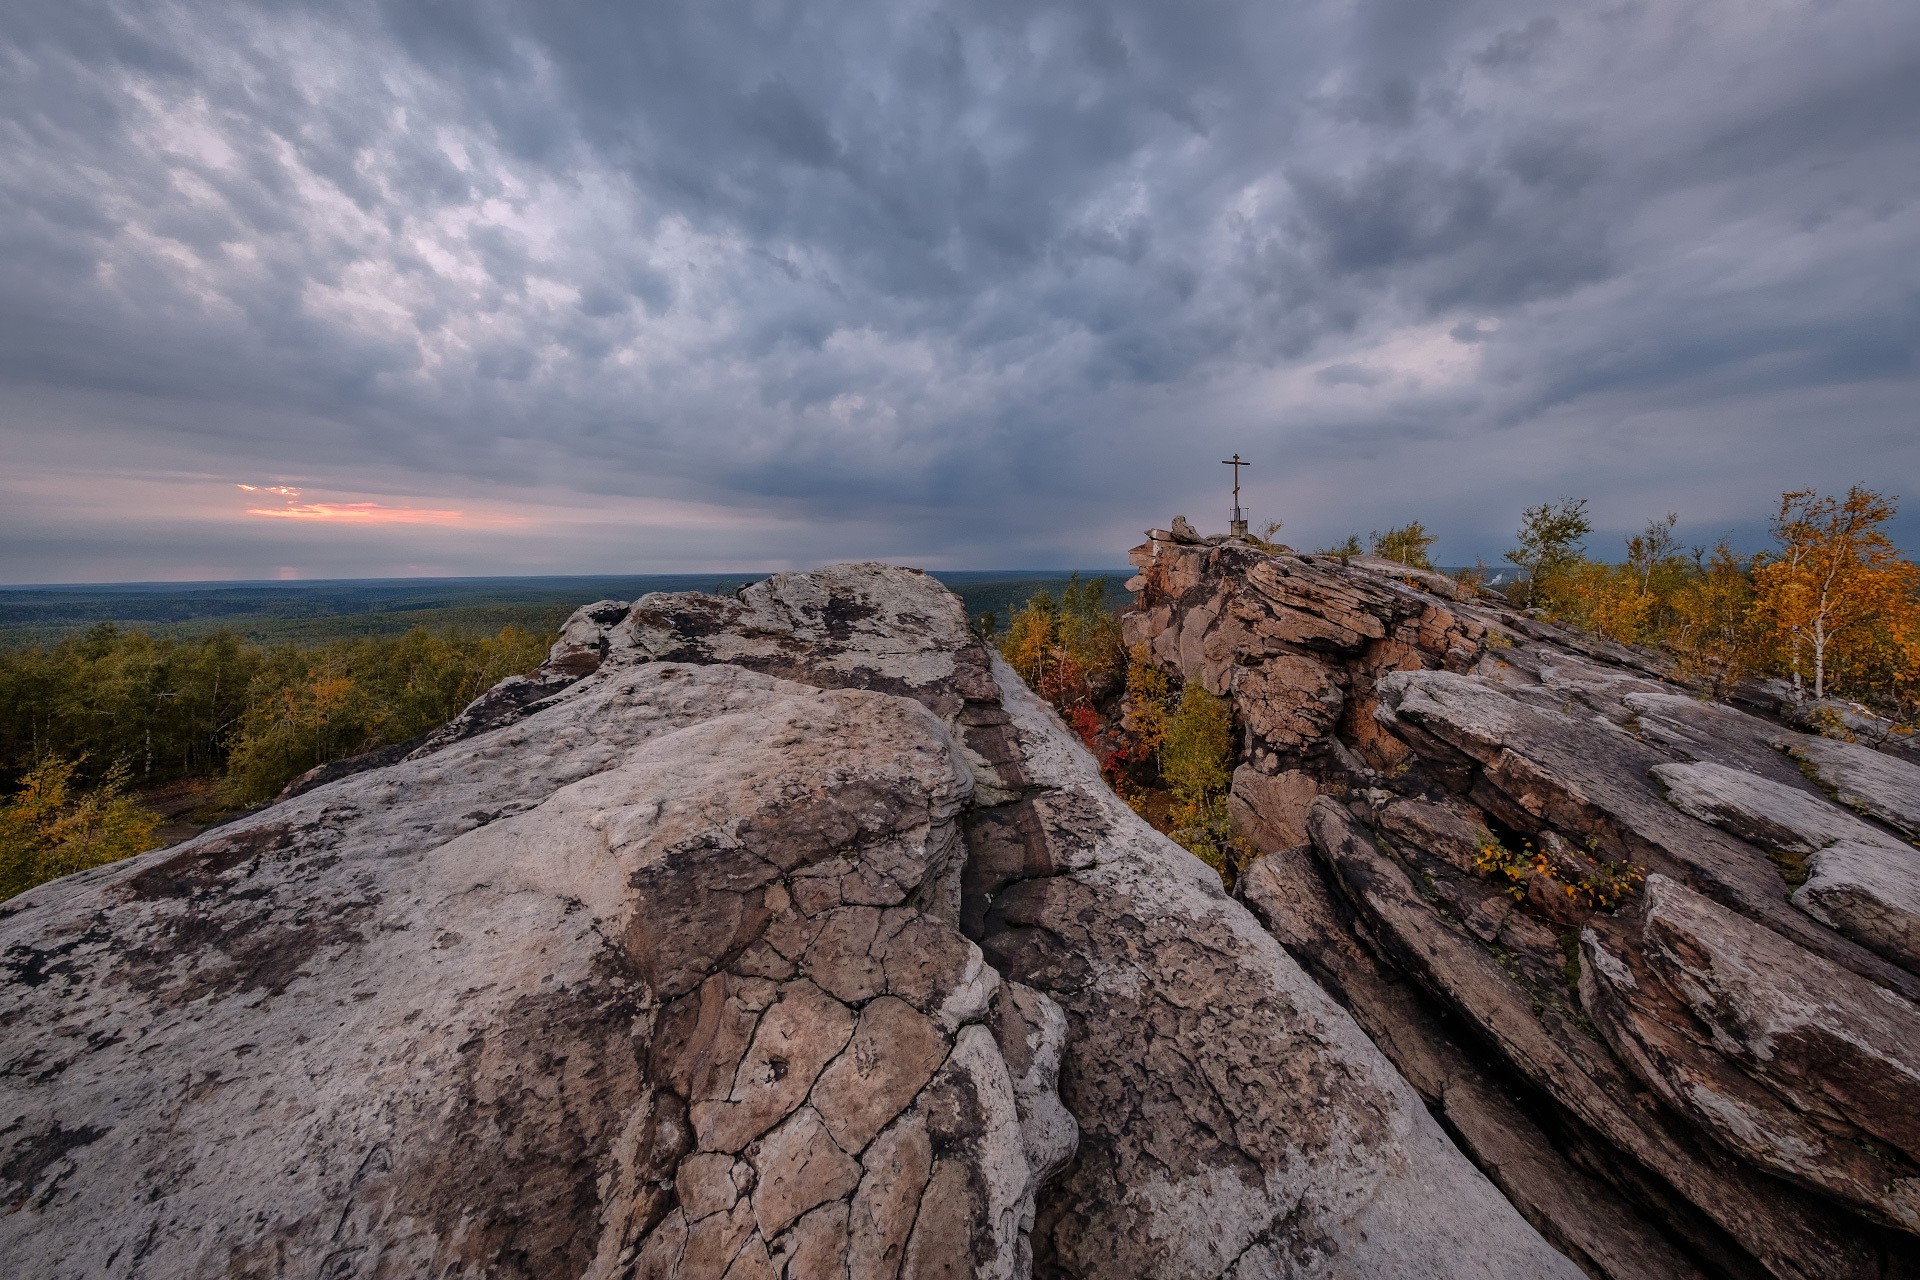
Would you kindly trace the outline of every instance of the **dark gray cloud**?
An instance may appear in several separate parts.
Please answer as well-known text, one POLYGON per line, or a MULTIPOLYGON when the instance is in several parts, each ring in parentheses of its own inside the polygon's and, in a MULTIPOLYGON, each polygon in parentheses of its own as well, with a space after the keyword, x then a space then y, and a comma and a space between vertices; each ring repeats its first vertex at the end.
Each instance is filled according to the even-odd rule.
POLYGON ((1588 494, 1609 530, 1676 508, 1698 536, 1757 530, 1780 488, 1865 482, 1919 498, 1920 9, 1898 0, 1541 7, 1509 0, 1330 0, 1299 5, 706 3, 29 3, 0 32, 0 378, 8 402, 0 578, 16 581, 186 573, 658 569, 886 554, 952 565, 1115 562, 1138 528, 1180 510, 1217 524, 1224 452, 1253 456, 1252 503, 1308 545, 1415 516, 1441 531, 1444 556, 1496 555, 1520 507, 1562 493, 1588 494), (296 523, 246 516, 235 483, 277 483, 386 511, 461 509, 470 525, 296 523))

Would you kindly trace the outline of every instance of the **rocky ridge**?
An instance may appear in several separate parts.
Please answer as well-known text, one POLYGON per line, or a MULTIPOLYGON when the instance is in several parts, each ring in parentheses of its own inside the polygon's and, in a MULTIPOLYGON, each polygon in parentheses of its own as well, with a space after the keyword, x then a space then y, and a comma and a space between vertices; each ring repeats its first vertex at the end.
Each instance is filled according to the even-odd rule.
POLYGON ((504 683, 426 741, 308 778, 277 805, 176 847, 43 886, 0 907, 0 1254, 20 1276, 323 1276, 870 1277, 1573 1276, 1577 1273, 1464 1156, 1358 1022, 1207 871, 1120 805, 1077 740, 970 635, 958 600, 923 574, 859 564, 773 578, 729 598, 668 594, 588 606, 571 619, 541 672, 504 683))
POLYGON ((1897 737, 1841 742, 1800 731, 1793 710, 1753 691, 1743 707, 1711 702, 1678 682, 1662 658, 1552 628, 1450 578, 1367 557, 1342 560, 1156 529, 1133 553, 1138 598, 1125 632, 1171 673, 1230 699, 1241 736, 1230 809, 1258 856, 1239 879, 1237 894, 1396 1064, 1460 1145, 1535 1226, 1592 1276, 1873 1276, 1920 1275, 1920 891, 1920 774, 1897 737))

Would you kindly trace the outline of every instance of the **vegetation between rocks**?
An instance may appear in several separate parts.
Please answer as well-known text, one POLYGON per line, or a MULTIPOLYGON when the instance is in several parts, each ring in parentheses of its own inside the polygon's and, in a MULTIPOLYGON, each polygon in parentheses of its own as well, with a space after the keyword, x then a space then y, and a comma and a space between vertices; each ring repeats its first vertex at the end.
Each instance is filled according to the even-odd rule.
POLYGON ((1118 618, 1105 604, 1105 582, 1073 579, 1058 598, 1042 590, 1014 613, 1005 632, 990 637, 1007 662, 1038 695, 1055 708, 1100 761, 1105 780, 1132 808, 1229 880, 1250 853, 1233 830, 1227 807, 1234 739, 1231 712, 1226 701, 1191 682, 1177 690, 1142 646, 1129 653, 1123 646, 1118 618))
POLYGON ((78 762, 50 756, 28 771, 17 793, 0 805, 0 902, 43 882, 117 860, 154 847, 161 816, 143 808, 125 792, 126 766, 112 766, 97 787, 81 791, 72 785, 78 762))

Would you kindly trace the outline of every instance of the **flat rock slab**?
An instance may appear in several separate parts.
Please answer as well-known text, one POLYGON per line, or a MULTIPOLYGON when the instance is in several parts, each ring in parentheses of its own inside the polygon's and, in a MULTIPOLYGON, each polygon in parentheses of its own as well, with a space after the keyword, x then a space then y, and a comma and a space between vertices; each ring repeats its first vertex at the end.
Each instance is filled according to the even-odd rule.
POLYGON ((1920 1006, 1806 954, 1778 935, 1663 876, 1653 876, 1636 914, 1583 932, 1582 999, 1624 1061, 1668 1104, 1710 1122, 1718 1134, 1763 1167, 1851 1202, 1875 1218, 1910 1231, 1920 1227, 1920 1006))
POLYGON ((1920 973, 1920 851, 1890 847, 1886 843, 1849 841, 1833 844, 1814 854, 1808 861, 1809 879, 1793 893, 1792 902, 1802 910, 1916 973, 1920 973))
POLYGON ((1844 840, 1874 842, 1893 838, 1816 794, 1740 769, 1710 761, 1660 764, 1649 770, 1676 808, 1759 846, 1805 856, 1844 840))
POLYGON ((1910 970, 1920 973, 1920 850, 1807 790, 1714 762, 1660 764, 1650 771, 1678 809, 1762 847, 1804 857, 1808 876, 1790 900, 1804 912, 1910 970))
POLYGON ((1784 748, 1824 787, 1828 789, 1841 804, 1889 824, 1910 838, 1920 838, 1920 766, 1859 744, 1820 737, 1799 736, 1787 741, 1784 748))

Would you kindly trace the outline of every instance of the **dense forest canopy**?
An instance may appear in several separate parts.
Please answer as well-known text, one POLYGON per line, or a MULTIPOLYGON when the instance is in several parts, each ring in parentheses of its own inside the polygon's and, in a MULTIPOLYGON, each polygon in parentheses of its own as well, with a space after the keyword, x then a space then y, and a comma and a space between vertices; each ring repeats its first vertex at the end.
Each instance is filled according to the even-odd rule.
POLYGON ((225 631, 196 640, 176 640, 101 624, 81 636, 44 647, 0 651, 0 773, 10 785, 49 757, 73 761, 81 782, 96 782, 117 766, 132 786, 144 787, 185 776, 223 777, 225 798, 236 805, 262 802, 314 765, 420 735, 445 721, 501 677, 530 670, 544 656, 547 640, 511 625, 485 637, 437 634, 419 628, 394 638, 363 638, 314 647, 256 645, 225 631))
POLYGON ((536 666, 548 648, 546 638, 511 625, 490 636, 435 634, 420 628, 391 638, 366 637, 313 647, 257 645, 226 631, 187 641, 99 624, 80 636, 48 646, 0 651, 0 787, 15 794, 0 807, 0 896, 10 896, 42 880, 152 847, 157 821, 130 793, 187 777, 210 781, 206 815, 270 801, 287 783, 317 765, 416 737, 443 723, 496 681, 536 666))

